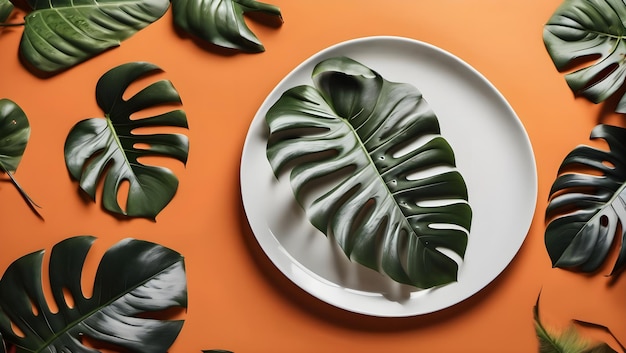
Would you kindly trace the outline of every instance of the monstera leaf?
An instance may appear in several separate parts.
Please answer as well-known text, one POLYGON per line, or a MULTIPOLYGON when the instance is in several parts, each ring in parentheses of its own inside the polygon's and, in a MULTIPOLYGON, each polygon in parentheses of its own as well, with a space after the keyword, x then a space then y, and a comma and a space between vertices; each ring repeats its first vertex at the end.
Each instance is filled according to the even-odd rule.
POLYGON ((106 210, 124 215, 154 219, 159 212, 171 201, 178 187, 178 178, 167 168, 142 164, 138 158, 150 156, 172 157, 186 164, 189 146, 187 137, 181 134, 147 133, 138 134, 133 131, 140 128, 161 127, 188 127, 185 113, 179 109, 170 110, 160 115, 143 117, 131 117, 135 114, 150 108, 156 108, 181 103, 179 95, 169 81, 161 80, 151 84, 127 100, 123 99, 123 95, 129 85, 136 80, 148 74, 159 72, 159 68, 153 64, 142 62, 135 62, 116 67, 102 76, 96 86, 96 100, 105 114, 105 118, 94 118, 83 120, 74 126, 67 137, 65 145, 65 159, 67 167, 72 177, 80 181, 80 187, 94 200, 99 178, 104 178, 103 195, 103 204, 106 210), (123 181, 130 182, 125 211, 118 202, 118 194, 123 181))
POLYGON ((83 294, 81 283, 83 265, 95 238, 90 236, 81 236, 67 239, 55 245, 50 253, 49 276, 52 296, 57 310, 51 310, 42 288, 42 263, 44 252, 40 251, 26 255, 11 264, 0 280, 0 329, 5 339, 17 347, 17 352, 53 352, 92 353, 97 351, 83 344, 83 337, 88 337, 98 342, 120 347, 125 351, 148 353, 166 352, 181 330, 183 321, 159 319, 149 316, 170 308, 187 307, 187 292, 183 257, 179 253, 153 243, 132 239, 123 240, 106 251, 99 264, 93 286, 93 294, 88 297, 83 294))
POLYGON ((315 86, 303 85, 287 90, 267 113, 266 119, 270 132, 267 148, 267 156, 277 177, 285 170, 291 167, 290 180, 297 200, 303 207, 314 226, 337 241, 347 256, 356 262, 384 273, 396 281, 423 288, 441 285, 457 280, 458 264, 442 248, 464 257, 471 220, 471 209, 467 201, 467 189, 461 174, 456 170, 454 154, 450 146, 441 135, 438 120, 418 90, 411 85, 386 81, 377 73, 349 58, 340 57, 324 60, 316 66, 312 75, 315 86))
MULTIPOLYGON (((578 65, 584 61, 583 67, 565 75, 567 83, 574 93, 585 97, 595 103, 602 102, 617 92, 623 84, 626 77, 626 66, 622 60, 626 53, 626 45, 624 41, 626 34, 626 4, 621 0, 599 0, 595 1, 581 0, 565 0, 552 16, 544 27, 543 36, 544 42, 548 52, 558 70, 564 70, 573 65, 578 65)), ((626 98, 622 97, 617 108, 618 112, 626 113, 626 98)))
POLYGON ((546 212, 546 218, 549 222, 545 232, 545 243, 553 265, 557 267, 590 272, 597 270, 606 260, 618 228, 621 236, 619 255, 615 263, 612 273, 622 268, 626 260, 626 191, 626 129, 607 125, 598 125, 592 130, 591 139, 603 139, 608 143, 609 151, 587 146, 578 146, 565 158, 560 167, 559 174, 550 190, 550 199, 546 212))
POLYGON ((22 196, 29 204, 34 211, 37 212, 32 206, 39 207, 28 195, 19 184, 13 175, 17 168, 22 158, 30 136, 30 126, 27 118, 23 110, 15 103, 8 99, 0 99, 0 171, 6 173, 22 196))
POLYGON ((245 23, 244 14, 250 12, 261 13, 277 19, 282 24, 282 17, 278 7, 253 0, 173 0, 172 7, 175 24, 185 31, 218 46, 249 52, 260 52, 264 51, 263 45, 245 23))
POLYGON ((20 46, 20 52, 24 59, 34 67, 43 72, 52 73, 68 68, 86 60, 110 48, 119 46, 121 41, 127 39, 138 31, 160 18, 167 10, 169 6, 169 0, 95 0, 91 1, 81 0, 76 1, 58 0, 26 0, 31 11, 25 18, 25 27, 20 46))

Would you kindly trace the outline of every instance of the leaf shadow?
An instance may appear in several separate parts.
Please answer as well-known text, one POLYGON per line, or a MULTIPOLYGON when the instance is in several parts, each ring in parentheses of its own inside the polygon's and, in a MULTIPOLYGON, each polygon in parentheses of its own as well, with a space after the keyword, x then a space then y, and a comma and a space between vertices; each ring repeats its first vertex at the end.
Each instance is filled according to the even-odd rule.
MULTIPOLYGON (((257 241, 247 219, 240 190, 242 186, 238 182, 233 191, 233 196, 239 200, 237 209, 235 211, 238 216, 242 240, 259 272, 259 276, 265 277, 265 282, 281 297, 286 299, 286 305, 291 305, 313 317, 332 325, 369 332, 392 332, 405 331, 428 327, 444 323, 456 317, 466 314, 471 311, 480 310, 480 304, 486 301, 496 291, 501 282, 505 281, 512 268, 516 265, 517 261, 512 261, 504 272, 499 275, 490 283, 477 293, 459 303, 438 311, 422 315, 403 317, 378 317, 352 312, 336 307, 317 298, 303 290, 284 275, 272 262, 267 256, 257 241)), ((239 177, 239 169, 232 172, 235 176, 239 177)))

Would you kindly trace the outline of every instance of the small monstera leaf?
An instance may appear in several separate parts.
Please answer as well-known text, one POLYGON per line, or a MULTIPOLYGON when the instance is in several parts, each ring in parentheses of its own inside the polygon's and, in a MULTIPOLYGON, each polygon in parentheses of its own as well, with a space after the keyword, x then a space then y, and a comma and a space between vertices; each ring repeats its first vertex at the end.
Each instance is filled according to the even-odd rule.
POLYGON ((458 263, 440 250, 445 249, 464 257, 472 213, 469 205, 466 185, 460 173, 456 170, 454 154, 449 144, 441 135, 438 120, 418 90, 411 85, 386 81, 377 73, 349 58, 339 57, 325 60, 316 66, 312 75, 315 86, 303 85, 287 90, 269 110, 265 118, 270 131, 266 154, 277 177, 287 168, 291 168, 290 179, 297 200, 303 207, 314 226, 337 241, 345 253, 351 260, 386 274, 395 281, 423 288, 447 284, 457 279, 458 263), (419 138, 426 142, 414 145, 419 138))
POLYGON ((0 99, 0 171, 6 173, 22 196, 29 204, 30 207, 36 212, 33 206, 38 207, 38 205, 33 201, 19 184, 13 175, 17 168, 22 158, 30 136, 30 126, 26 115, 22 109, 15 103, 8 99, 0 99))
POLYGON ((172 0, 172 8, 175 24, 183 30, 204 40, 222 47, 248 52, 261 52, 265 50, 263 45, 245 23, 244 14, 251 12, 263 14, 275 18, 282 24, 282 15, 278 7, 253 0, 172 0))
POLYGON ((83 336, 133 352, 148 353, 166 352, 176 338, 183 325, 183 320, 168 320, 149 317, 167 309, 187 306, 187 295, 185 271, 183 258, 179 253, 154 243, 132 239, 125 239, 107 250, 99 263, 91 297, 84 296, 81 284, 82 270, 87 255, 95 239, 90 236, 80 236, 67 239, 55 245, 50 253, 49 276, 52 296, 58 310, 52 311, 42 288, 42 263, 44 251, 39 251, 24 256, 11 264, 0 280, 0 329, 5 339, 17 347, 17 352, 53 352, 92 353, 97 351, 83 344, 83 336), (12 327, 19 329, 19 335, 12 327))
POLYGON ((133 133, 136 129, 154 127, 188 127, 185 112, 177 108, 155 116, 130 118, 132 115, 147 109, 181 103, 180 97, 170 81, 161 80, 151 84, 127 100, 123 99, 123 94, 132 82, 146 75, 160 72, 159 68, 153 64, 142 62, 133 62, 116 67, 103 75, 97 84, 96 91, 97 102, 105 114, 105 118, 92 118, 84 120, 75 125, 68 135, 65 145, 65 159, 68 170, 73 178, 80 181, 80 187, 94 200, 99 178, 104 178, 103 195, 103 206, 111 212, 136 217, 154 218, 172 199, 178 187, 178 178, 167 168, 142 164, 138 158, 152 156, 170 157, 186 163, 189 145, 186 135, 174 133, 167 134, 161 133, 133 133), (125 211, 119 204, 118 195, 121 184, 125 181, 130 182, 125 211))
POLYGON ((15 172, 22 158, 30 136, 30 126, 26 115, 22 109, 15 103, 8 99, 0 99, 0 167, 3 172, 15 172))
POLYGON ((601 264, 605 262, 619 226, 621 225, 621 245, 612 273, 622 268, 626 260, 626 184, 626 129, 607 125, 598 125, 592 131, 590 139, 603 139, 608 143, 609 151, 583 145, 576 148, 566 156, 560 167, 558 175, 550 191, 550 199, 546 211, 546 218, 549 222, 545 232, 545 244, 553 265, 557 267, 588 272, 596 271, 601 264))
POLYGON ((76 1, 58 0, 26 0, 32 11, 25 17, 25 27, 20 46, 20 53, 27 62, 40 71, 47 73, 54 73, 73 66, 86 60, 110 48, 119 46, 121 42, 161 17, 167 10, 169 6, 169 0, 96 0, 92 1, 80 0, 76 1))
MULTIPOLYGON (((548 52, 558 70, 563 71, 569 67, 582 61, 586 62, 583 67, 565 75, 567 83, 573 92, 577 95, 583 96, 595 103, 604 101, 615 93, 623 84, 626 77, 626 66, 623 61, 626 51, 626 44, 624 40, 626 36, 626 4, 621 0, 599 0, 595 1, 581 0, 565 0, 552 16, 544 27, 543 36, 544 42, 548 52)), ((622 97, 616 110, 622 113, 626 112, 626 98, 622 97)))

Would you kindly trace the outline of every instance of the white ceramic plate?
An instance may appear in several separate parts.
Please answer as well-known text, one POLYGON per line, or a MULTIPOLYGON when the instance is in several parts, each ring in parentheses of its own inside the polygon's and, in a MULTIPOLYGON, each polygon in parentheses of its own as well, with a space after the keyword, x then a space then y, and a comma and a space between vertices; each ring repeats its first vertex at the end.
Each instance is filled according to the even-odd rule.
POLYGON ((284 78, 267 97, 252 121, 243 150, 240 173, 243 204, 252 230, 262 249, 280 271, 302 289, 323 301, 352 312, 381 317, 403 317, 429 313, 454 305, 475 294, 497 277, 512 260, 522 244, 530 227, 536 204, 537 184, 535 160, 530 142, 522 124, 503 96, 477 71, 453 55, 429 44, 401 37, 368 37, 344 42, 325 49, 303 62, 284 78), (467 184, 473 216, 466 256, 460 267, 457 282, 424 291, 398 284, 378 273, 348 260, 338 247, 310 224, 293 195, 288 178, 276 180, 265 154, 268 131, 264 119, 266 112, 286 90, 300 84, 312 84, 310 77, 313 67, 322 60, 334 56, 348 56, 376 71, 388 80, 413 84, 419 89, 439 119, 442 135, 451 145, 456 155, 457 165, 467 184))

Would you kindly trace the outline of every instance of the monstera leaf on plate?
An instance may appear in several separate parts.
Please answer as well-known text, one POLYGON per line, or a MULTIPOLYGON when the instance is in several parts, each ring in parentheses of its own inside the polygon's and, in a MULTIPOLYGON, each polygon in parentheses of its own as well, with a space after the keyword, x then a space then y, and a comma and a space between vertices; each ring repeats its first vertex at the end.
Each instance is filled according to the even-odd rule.
POLYGON ((172 8, 175 24, 185 31, 218 46, 249 52, 261 52, 265 50, 261 42, 245 23, 244 14, 252 12, 267 15, 282 23, 282 16, 279 8, 273 5, 263 3, 253 0, 172 0, 172 8))
POLYGON ((110 48, 115 47, 138 31, 162 17, 169 7, 169 0, 102 0, 90 1, 80 0, 76 1, 58 0, 25 0, 31 10, 25 18, 25 27, 20 44, 20 52, 24 59, 41 72, 52 73, 68 68, 86 60, 110 48))
POLYGON ((149 218, 153 219, 171 200, 176 192, 178 185, 178 178, 167 168, 142 164, 138 158, 152 156, 170 157, 186 163, 189 145, 187 136, 176 133, 134 133, 135 129, 155 127, 177 127, 188 128, 185 112, 177 108, 155 116, 130 118, 135 114, 150 108, 160 107, 170 109, 166 106, 181 103, 178 93, 169 81, 161 80, 151 84, 127 100, 123 99, 123 95, 129 85, 136 80, 146 75, 161 71, 158 67, 152 64, 143 62, 135 62, 122 65, 111 70, 102 76, 96 87, 97 102, 105 114, 105 118, 93 118, 84 120, 75 125, 68 135, 65 145, 65 159, 67 167, 72 177, 80 181, 80 187, 94 200, 99 178, 104 178, 103 195, 103 206, 109 211, 129 216, 149 218), (118 203, 118 194, 123 181, 129 181, 129 188, 125 211, 118 203))
POLYGON ((549 222, 545 232, 545 244, 553 265, 557 267, 592 272, 596 270, 605 262, 619 226, 621 225, 621 238, 619 254, 614 266, 612 274, 623 268, 626 260, 626 243, 624 242, 626 234, 626 129, 607 125, 598 125, 592 130, 591 139, 603 139, 608 143, 609 151, 587 146, 578 146, 565 158, 560 167, 559 174, 550 190, 550 199, 546 212, 546 218, 549 222))
POLYGON ((50 253, 49 276, 52 296, 57 310, 51 310, 42 287, 42 263, 44 252, 40 251, 26 255, 11 264, 0 280, 0 329, 4 338, 15 346, 18 352, 57 352, 88 353, 96 351, 84 344, 83 337, 90 337, 96 341, 120 347, 125 351, 145 353, 166 352, 176 338, 182 327, 183 321, 159 319, 150 316, 170 308, 187 308, 187 290, 183 257, 177 252, 153 243, 132 239, 125 239, 107 250, 101 260, 97 270, 93 287, 93 294, 88 297, 84 295, 81 285, 82 272, 86 257, 95 239, 90 236, 80 236, 67 239, 55 245, 50 253))
MULTIPOLYGON (((579 0, 565 0, 552 16, 544 27, 543 36, 544 42, 548 52, 558 70, 564 70, 573 65, 577 65, 584 61, 583 67, 564 75, 567 83, 574 93, 585 97, 595 103, 604 101, 618 91, 626 78, 626 66, 623 59, 626 54, 626 28, 624 24, 626 20, 626 4, 621 0, 599 0, 595 1, 579 0)), ((622 97, 617 108, 618 112, 626 113, 626 97, 622 97)))
POLYGON ((30 136, 30 125, 26 115, 22 109, 14 102, 8 99, 0 99, 0 172, 5 172, 9 177, 22 196, 29 204, 34 211, 37 212, 32 206, 38 206, 28 195, 19 184, 13 175, 22 159, 27 144, 30 136))
POLYGON ((422 288, 428 288, 449 283, 457 279, 458 263, 444 249, 464 257, 472 215, 465 182, 455 166, 454 152, 441 134, 438 120, 418 90, 411 85, 386 81, 377 73, 350 58, 339 57, 325 60, 317 65, 312 74, 315 87, 304 85, 287 90, 267 113, 266 119, 270 132, 267 148, 267 156, 278 178, 284 170, 291 168, 290 179, 296 198, 303 207, 314 226, 337 241, 347 256, 356 262, 384 273, 396 281, 422 288))

